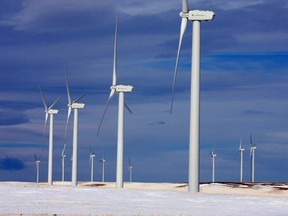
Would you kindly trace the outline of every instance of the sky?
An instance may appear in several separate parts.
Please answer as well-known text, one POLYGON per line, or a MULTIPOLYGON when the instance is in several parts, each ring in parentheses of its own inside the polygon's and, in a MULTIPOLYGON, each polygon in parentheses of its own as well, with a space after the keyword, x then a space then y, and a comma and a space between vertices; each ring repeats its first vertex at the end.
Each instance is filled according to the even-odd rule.
MULTIPOLYGON (((125 112, 124 165, 124 180, 129 181, 128 161, 130 157, 133 168, 133 181, 156 182, 188 182, 189 123, 192 23, 188 25, 184 39, 180 60, 172 116, 170 109, 173 76, 179 37, 181 1, 169 0, 162 1, 118 0, 95 1, 91 0, 49 0, 0 0, 0 180, 5 181, 36 181, 35 159, 34 154, 41 157, 40 170, 40 181, 47 181, 48 159, 48 130, 43 134, 45 115, 39 89, 41 85, 48 104, 52 104, 57 97, 62 97, 55 107, 60 111, 54 118, 54 162, 53 180, 61 180, 61 154, 63 146, 67 143, 65 180, 71 180, 71 160, 73 115, 70 120, 67 137, 64 136, 67 113, 67 96, 65 84, 65 63, 67 66, 72 98, 85 94, 81 101, 86 107, 79 111, 78 158, 78 180, 87 182, 90 178, 89 155, 90 144, 96 154, 94 179, 101 180, 101 164, 98 162, 104 154, 106 161, 105 180, 115 182, 118 102, 117 96, 113 98, 107 112, 99 136, 97 131, 109 94, 112 81, 113 49, 116 16, 119 16, 118 31, 118 84, 133 85, 133 92, 125 95, 125 100, 134 113, 125 112)), ((201 22, 201 104, 200 181, 211 181, 212 167, 210 153, 213 148, 216 155, 215 181, 239 181, 240 166, 239 143, 242 135, 244 151, 244 181, 250 181, 250 133, 257 148, 255 152, 255 181, 287 181, 288 177, 288 60, 288 21, 288 1, 281 0, 235 1, 211 1, 189 0, 189 9, 213 10, 217 16, 212 22, 201 22)))

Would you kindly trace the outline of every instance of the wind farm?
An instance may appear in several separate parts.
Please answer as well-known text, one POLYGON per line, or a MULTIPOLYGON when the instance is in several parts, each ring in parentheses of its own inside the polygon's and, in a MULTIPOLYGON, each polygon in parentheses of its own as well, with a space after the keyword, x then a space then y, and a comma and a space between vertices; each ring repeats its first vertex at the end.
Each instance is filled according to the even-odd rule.
POLYGON ((203 203, 207 204, 207 210, 219 209, 219 215, 228 215, 222 203, 229 203, 230 211, 243 213, 235 204, 233 196, 247 204, 250 215, 262 215, 271 208, 270 216, 284 214, 287 191, 288 168, 287 163, 288 143, 287 113, 288 73, 287 52, 288 16, 285 10, 288 6, 283 0, 243 1, 216 2, 187 0, 171 1, 109 1, 101 2, 89 0, 82 2, 64 0, 58 3, 24 0, 3 2, 0 14, 0 77, 0 191, 4 193, 14 191, 0 210, 4 214, 11 214, 22 196, 30 191, 35 197, 28 196, 18 214, 113 214, 103 205, 123 207, 121 214, 184 214, 207 215, 196 210, 203 203), (51 210, 31 208, 33 212, 24 208, 32 203, 49 206, 45 200, 51 200, 51 210), (62 210, 56 206, 66 206, 64 200, 86 210, 62 210), (158 197, 165 197, 167 209, 159 202, 159 209, 152 206, 159 201, 158 197), (90 204, 90 199, 97 202, 98 211, 90 204), (75 191, 87 198, 86 202, 76 195, 75 191), (114 198, 106 201, 106 195, 114 198), (195 206, 195 211, 187 206, 191 205, 195 206), (180 209, 173 209, 177 203, 180 209), (217 200, 214 204, 208 200, 217 200), (255 203, 254 208, 248 203, 255 203), (132 207, 139 206, 139 211, 132 207), (183 200, 183 204, 175 200, 183 200))

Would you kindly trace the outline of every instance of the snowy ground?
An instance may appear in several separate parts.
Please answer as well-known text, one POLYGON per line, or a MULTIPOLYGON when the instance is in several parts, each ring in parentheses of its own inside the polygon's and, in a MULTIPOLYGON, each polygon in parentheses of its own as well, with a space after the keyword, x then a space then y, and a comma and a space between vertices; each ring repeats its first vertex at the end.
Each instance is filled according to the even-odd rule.
POLYGON ((219 184, 201 184, 201 193, 194 194, 187 192, 187 184, 157 183, 126 183, 124 189, 115 189, 115 183, 83 183, 76 187, 71 187, 69 183, 56 182, 52 187, 44 183, 40 184, 32 183, 10 182, 0 182, 0 215, 51 215, 55 214, 60 215, 187 215, 208 216, 255 215, 284 216, 288 215, 288 184, 237 184, 233 183, 219 184))

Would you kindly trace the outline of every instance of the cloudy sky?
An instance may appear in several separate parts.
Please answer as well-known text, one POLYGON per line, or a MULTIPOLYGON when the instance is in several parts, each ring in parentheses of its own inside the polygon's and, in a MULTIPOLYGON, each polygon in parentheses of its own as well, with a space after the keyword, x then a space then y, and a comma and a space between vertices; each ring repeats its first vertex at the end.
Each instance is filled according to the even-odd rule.
MULTIPOLYGON (((96 152, 95 179, 100 180, 101 174, 99 161, 104 154, 106 161, 106 181, 115 181, 117 125, 117 114, 118 106, 117 97, 113 98, 105 117, 99 137, 96 133, 109 93, 112 80, 113 45, 115 25, 115 17, 119 15, 118 56, 118 83, 134 85, 133 93, 127 94, 125 98, 134 114, 125 113, 124 170, 125 180, 128 180, 128 157, 134 166, 133 175, 134 181, 173 181, 178 182, 187 181, 188 163, 189 118, 191 47, 192 24, 188 26, 184 40, 181 56, 174 102, 173 115, 169 114, 173 74, 179 37, 181 1, 171 0, 160 1, 148 0, 108 0, 104 1, 86 0, 8 0, 0 0, 0 180, 27 181, 36 181, 34 152, 41 157, 40 180, 47 181, 48 129, 43 137, 45 113, 38 86, 42 87, 49 105, 58 97, 63 96, 56 106, 60 113, 54 117, 55 126, 54 155, 54 180, 61 180, 61 153, 64 143, 67 143, 66 179, 71 180, 72 121, 70 121, 67 139, 63 139, 67 114, 67 97, 65 84, 64 65, 68 64, 68 76, 73 99, 85 93, 82 102, 86 104, 85 109, 79 111, 79 180, 84 181, 89 180, 89 145, 96 152)), ((288 177, 288 24, 288 3, 284 0, 269 1, 265 0, 220 1, 196 0, 190 2, 190 9, 212 10, 217 14, 213 22, 202 22, 201 29, 201 181, 211 181, 211 159, 209 153, 213 147, 216 154, 216 181, 239 181, 239 141, 243 135, 244 159, 244 180, 250 180, 249 165, 249 136, 251 132, 256 148, 255 181, 287 181, 288 177)))

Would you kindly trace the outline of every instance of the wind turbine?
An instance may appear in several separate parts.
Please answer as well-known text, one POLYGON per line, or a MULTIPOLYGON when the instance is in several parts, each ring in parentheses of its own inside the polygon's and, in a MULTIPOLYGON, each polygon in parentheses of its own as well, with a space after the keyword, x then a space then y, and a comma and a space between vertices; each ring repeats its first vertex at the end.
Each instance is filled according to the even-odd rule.
POLYGON ((34 154, 35 159, 36 171, 36 180, 37 184, 39 181, 40 167, 40 162, 41 156, 39 157, 36 156, 38 155, 34 154))
POLYGON ((102 163, 102 182, 106 181, 105 180, 105 164, 106 160, 104 158, 104 154, 99 162, 102 163))
POLYGON ((58 101, 61 97, 59 97, 53 102, 51 106, 48 107, 44 96, 41 87, 40 89, 41 96, 45 109, 45 118, 44 133, 45 131, 48 119, 48 115, 50 117, 50 121, 49 136, 49 150, 48 169, 48 184, 51 185, 53 184, 52 180, 53 170, 53 120, 54 114, 57 114, 59 110, 53 109, 54 106, 58 101))
POLYGON ((243 153, 245 149, 243 148, 242 147, 242 136, 241 136, 239 148, 240 156, 240 182, 243 182, 243 153))
POLYGON ((254 182, 255 180, 255 156, 256 144, 253 144, 252 137, 251 133, 250 136, 250 152, 251 168, 251 182, 254 182))
POLYGON ((131 162, 130 157, 129 159, 129 179, 131 184, 132 180, 133 168, 133 166, 131 162))
POLYGON ((93 182, 94 174, 94 164, 95 152, 96 151, 92 152, 91 144, 90 146, 90 161, 91 175, 91 180, 89 181, 93 182))
POLYGON ((68 112, 66 125, 65 134, 65 138, 67 134, 68 125, 70 117, 73 108, 74 113, 73 132, 73 142, 72 168, 72 186, 76 186, 77 184, 77 167, 78 139, 78 111, 79 109, 83 109, 85 106, 85 104, 83 103, 76 103, 85 95, 82 95, 73 101, 71 99, 70 91, 68 82, 67 73, 67 64, 66 66, 65 75, 67 92, 68 100, 68 112))
POLYGON ((61 154, 62 160, 62 181, 65 181, 65 159, 66 155, 65 152, 66 148, 66 144, 64 144, 63 149, 61 154))
POLYGON ((212 151, 210 154, 212 158, 212 181, 214 184, 215 180, 215 160, 216 154, 214 154, 214 147, 212 151))
POLYGON ((199 153, 200 149, 199 145, 200 129, 199 125, 200 119, 200 25, 201 21, 208 21, 213 20, 215 14, 211 11, 189 10, 188 7, 188 0, 182 0, 182 11, 179 16, 182 18, 180 32, 180 36, 177 54, 176 61, 173 83, 172 92, 172 98, 170 112, 171 114, 172 112, 174 93, 178 68, 178 64, 183 37, 186 29, 188 20, 193 22, 192 49, 191 84, 191 89, 190 112, 190 129, 189 152, 189 173, 188 190, 192 192, 199 192, 199 153))
POLYGON ((132 92, 133 86, 127 85, 118 85, 117 82, 117 41, 118 21, 118 17, 116 17, 115 39, 114 42, 114 54, 113 69, 113 73, 112 84, 110 94, 99 126, 98 129, 97 134, 98 136, 104 117, 110 102, 115 93, 118 93, 119 97, 118 114, 118 126, 117 147, 117 158, 116 179, 116 187, 119 188, 123 188, 123 151, 124 129, 124 106, 131 114, 132 112, 130 109, 124 101, 124 93, 127 93, 132 92))

